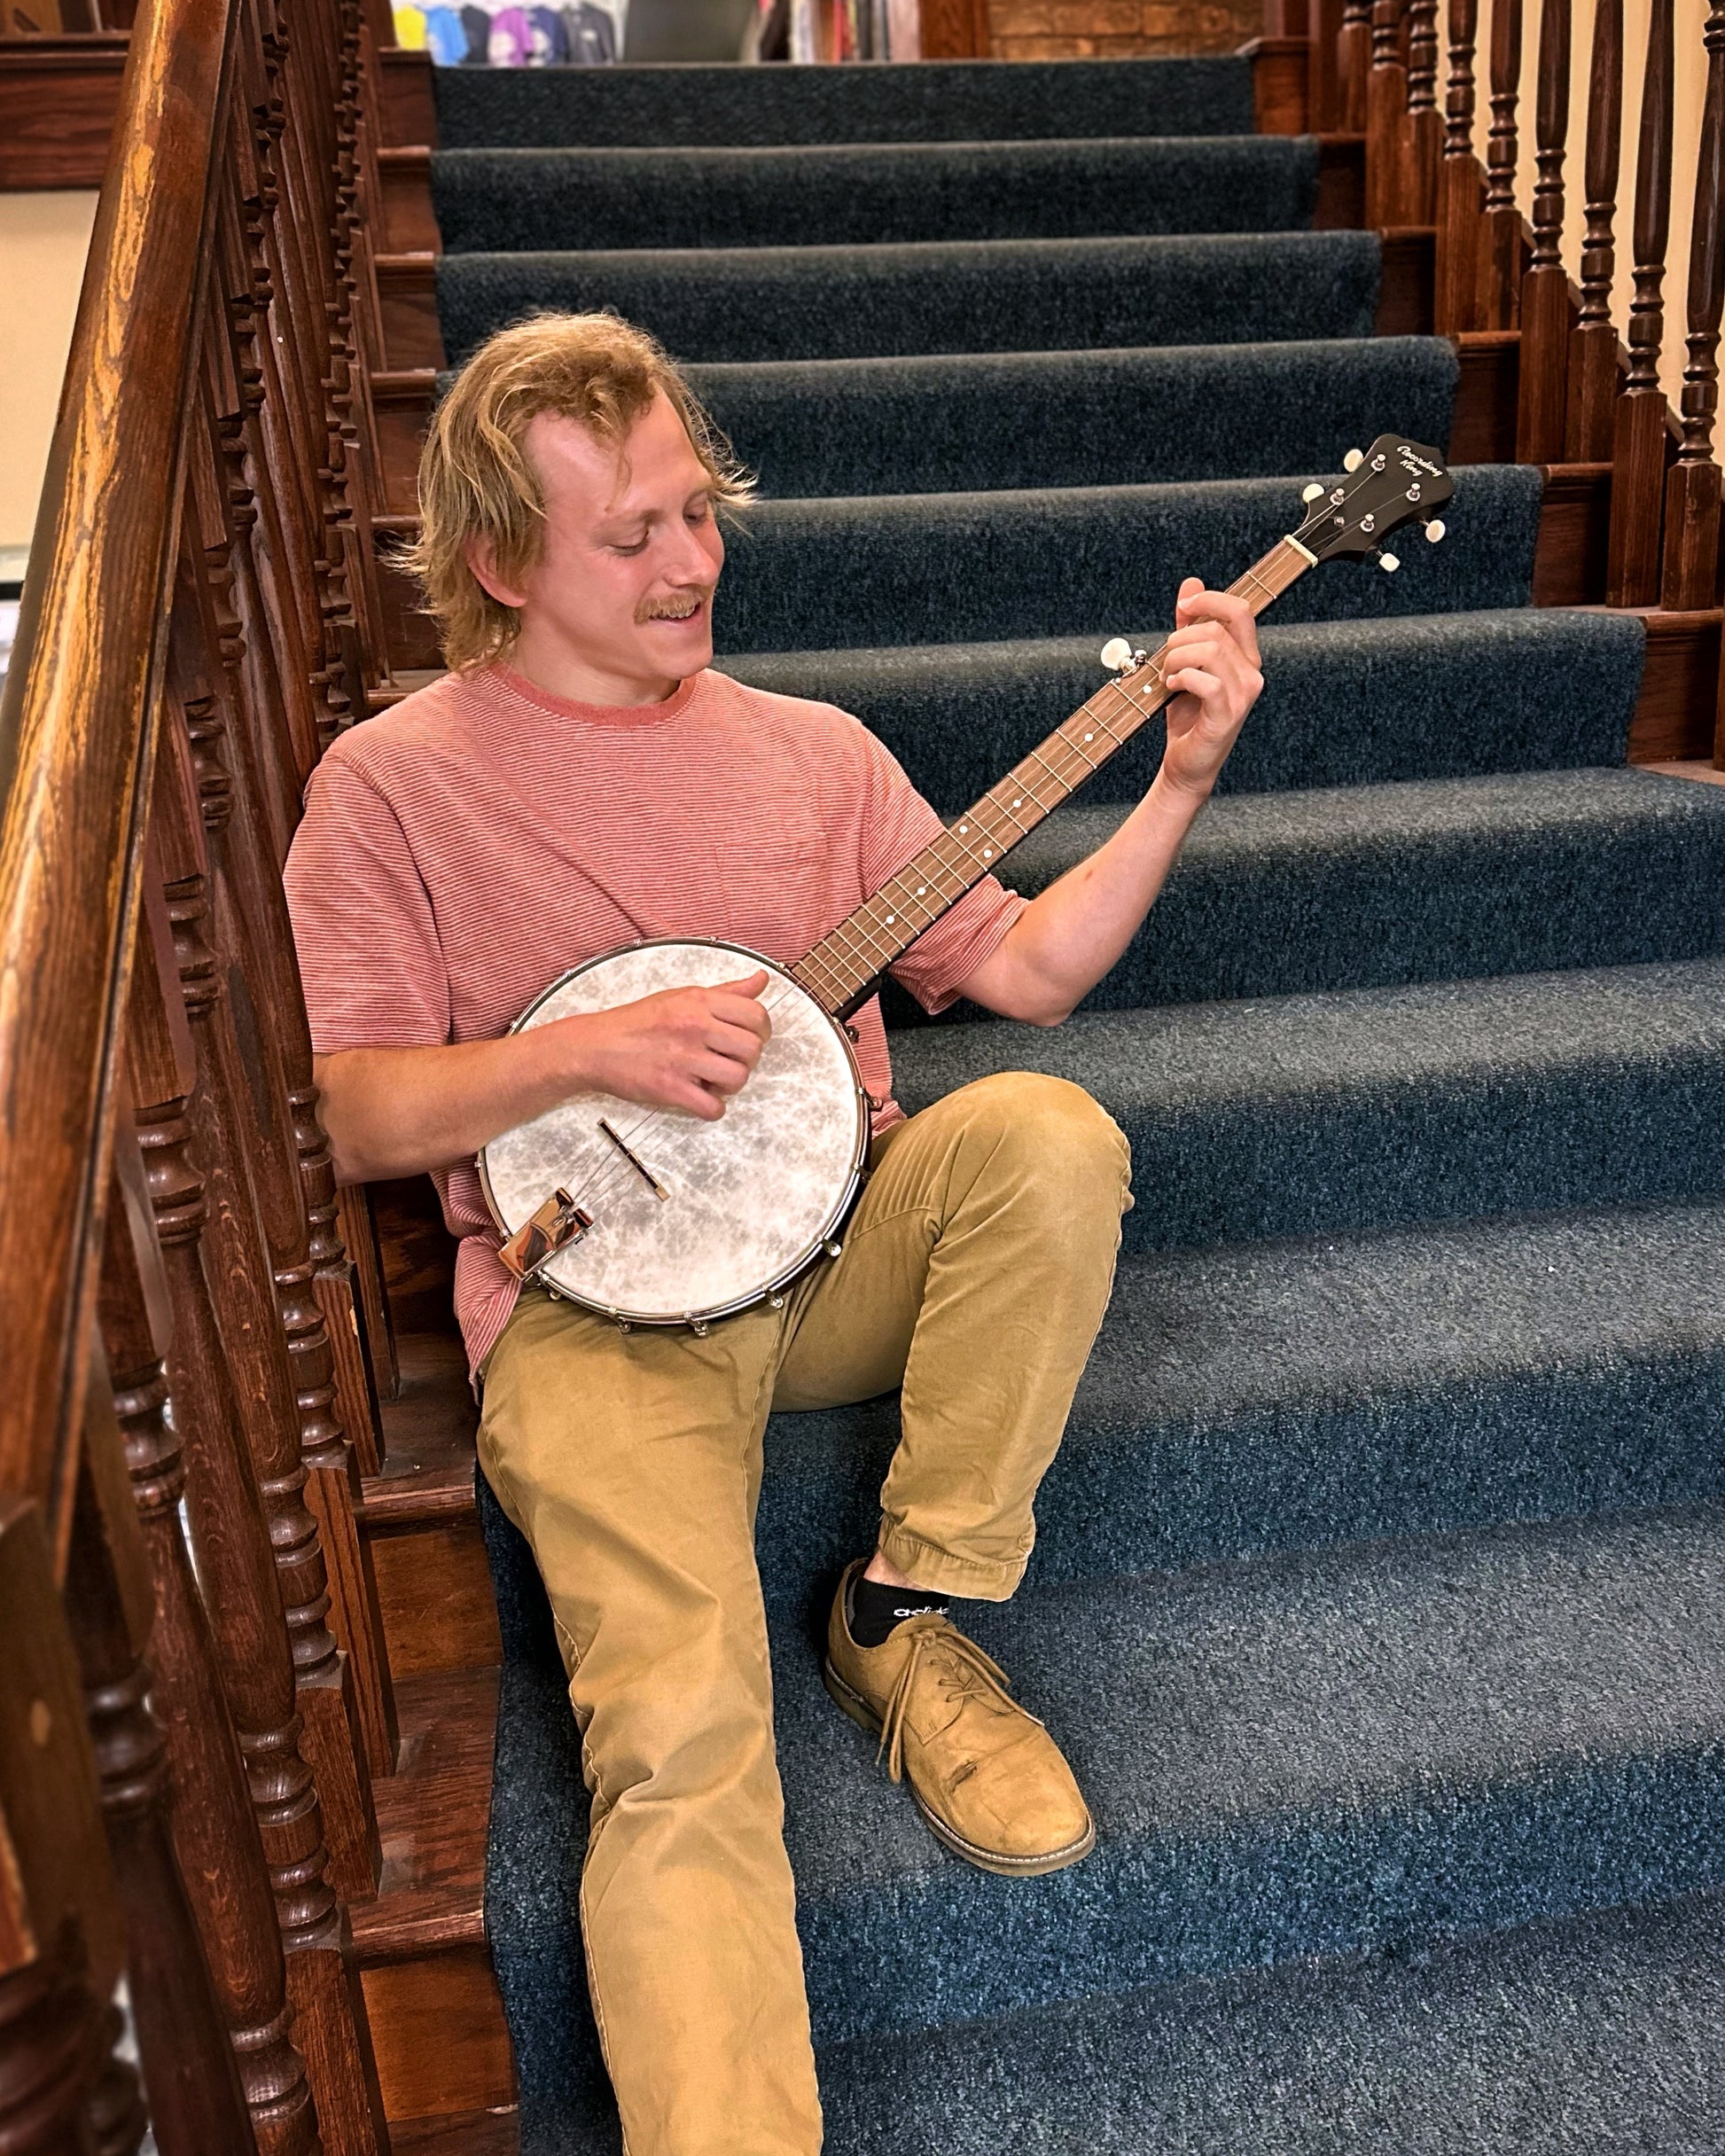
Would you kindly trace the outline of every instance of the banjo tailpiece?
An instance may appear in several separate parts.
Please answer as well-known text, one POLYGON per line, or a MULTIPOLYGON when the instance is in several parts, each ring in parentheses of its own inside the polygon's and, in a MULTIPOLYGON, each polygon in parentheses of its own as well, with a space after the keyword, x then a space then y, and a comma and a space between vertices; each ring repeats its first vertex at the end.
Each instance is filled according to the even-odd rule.
POLYGON ((593 1224, 592 1216, 577 1203, 566 1190, 559 1188, 536 1209, 525 1223, 501 1246, 499 1255, 508 1269, 525 1283, 558 1253, 578 1241, 593 1224))

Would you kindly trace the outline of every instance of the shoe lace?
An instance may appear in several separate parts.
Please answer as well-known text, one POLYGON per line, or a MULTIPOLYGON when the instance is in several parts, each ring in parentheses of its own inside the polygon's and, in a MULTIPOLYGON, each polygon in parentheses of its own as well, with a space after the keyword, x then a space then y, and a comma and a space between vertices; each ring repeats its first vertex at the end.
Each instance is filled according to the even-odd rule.
POLYGON ((891 1780, 902 1781, 904 1729, 919 1672, 927 1666, 950 1699, 961 1704, 971 1699, 998 1704, 1003 1711, 1018 1712, 1004 1671, 972 1640, 950 1627, 930 1628, 913 1635, 909 1653, 885 1711, 877 1757, 885 1756, 891 1780))

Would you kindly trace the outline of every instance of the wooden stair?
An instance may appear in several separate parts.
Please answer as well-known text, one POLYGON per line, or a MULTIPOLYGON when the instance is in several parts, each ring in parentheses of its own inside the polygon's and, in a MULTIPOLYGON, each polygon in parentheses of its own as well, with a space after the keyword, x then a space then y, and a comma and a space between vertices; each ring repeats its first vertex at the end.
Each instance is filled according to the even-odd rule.
POLYGON ((395 1772, 375 1791, 382 1861, 376 1899, 353 1910, 354 1935, 394 2150, 446 2156, 503 2156, 517 2148, 512 2058, 483 1927, 482 1889, 501 1642, 474 1502, 476 1408, 450 1310, 454 1247, 438 1216, 428 1181, 372 1186, 384 1281, 394 1320, 399 1393, 381 1409, 385 1450, 380 1472, 363 1480, 358 1519, 374 1574, 401 1732, 395 1772))

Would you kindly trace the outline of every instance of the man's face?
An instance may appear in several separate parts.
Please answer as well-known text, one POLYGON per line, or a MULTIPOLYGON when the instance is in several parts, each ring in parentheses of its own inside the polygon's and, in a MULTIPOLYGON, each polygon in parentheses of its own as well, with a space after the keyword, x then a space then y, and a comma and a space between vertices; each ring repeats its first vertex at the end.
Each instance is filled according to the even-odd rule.
POLYGON ((492 594, 521 612, 521 634, 511 659, 531 676, 550 682, 571 662, 604 688, 589 700, 626 702, 652 699, 710 663, 713 655, 711 601, 723 560, 723 544, 713 511, 709 479, 674 407, 661 394, 633 426, 620 450, 566 418, 541 414, 529 425, 524 446, 540 480, 545 508, 543 555, 517 584, 503 585, 482 556, 469 557, 475 573, 492 594))

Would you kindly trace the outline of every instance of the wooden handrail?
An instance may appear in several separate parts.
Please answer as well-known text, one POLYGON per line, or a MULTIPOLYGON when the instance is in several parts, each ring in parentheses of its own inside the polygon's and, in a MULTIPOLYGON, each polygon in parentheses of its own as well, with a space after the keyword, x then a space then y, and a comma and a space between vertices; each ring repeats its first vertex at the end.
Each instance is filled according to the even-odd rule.
POLYGON ((138 909, 146 780, 153 755, 160 636, 174 552, 181 428, 200 311, 186 304, 188 279, 199 274, 214 163, 221 140, 233 0, 149 0, 133 35, 111 166, 96 222, 0 720, 0 945, 5 968, 0 1042, 0 1348, 9 1379, 0 1407, 0 1488, 28 1494, 47 1507, 58 1565, 65 1566, 111 1144, 116 1040, 138 909))
MULTIPOLYGON (((58 2120, 96 2119, 106 2156, 135 2148, 144 2117, 107 2001, 127 1971, 160 2156, 386 2156, 388 2144, 347 1906, 376 1894, 380 1850, 371 1779, 394 1768, 394 1729, 375 1590, 357 1542, 358 1468, 382 1459, 363 1311, 342 1245, 279 869, 311 763, 387 676, 371 529, 380 507, 369 375, 382 352, 367 215, 379 199, 368 22, 357 0, 158 0, 135 29, 0 725, 0 1332, 12 1379, 0 1417, 0 1609, 19 1608, 86 1698, 90 1746, 57 1707, 56 1799, 0 1776, 0 1827, 10 1861, 0 1903, 0 2144, 13 2145, 17 2094, 44 2087, 58 2120)), ((87 2144, 71 2122, 54 2146, 87 2144)))

